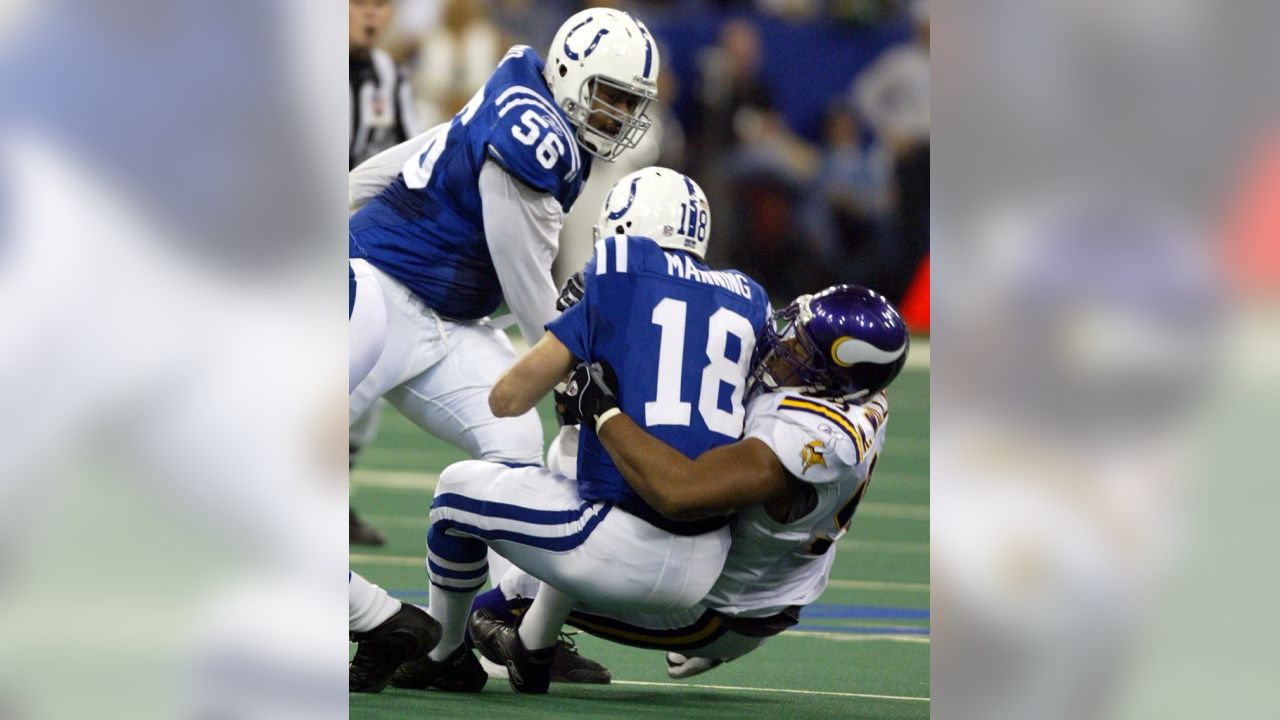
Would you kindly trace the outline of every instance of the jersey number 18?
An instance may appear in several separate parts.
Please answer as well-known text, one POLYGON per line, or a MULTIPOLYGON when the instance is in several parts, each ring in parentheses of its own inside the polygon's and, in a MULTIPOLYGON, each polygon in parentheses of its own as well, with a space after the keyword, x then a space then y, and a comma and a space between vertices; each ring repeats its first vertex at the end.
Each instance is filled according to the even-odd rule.
MULTIPOLYGON (((707 429, 736 439, 741 433, 745 414, 742 402, 749 365, 755 341, 755 333, 749 319, 727 308, 719 308, 707 320, 706 364, 701 374, 697 406, 707 429), (730 333, 738 338, 740 349, 736 361, 725 356, 730 333), (722 410, 719 404, 722 383, 731 386, 730 411, 722 410)), ((653 309, 651 319, 661 330, 657 376, 657 391, 655 399, 644 404, 646 426, 669 425, 689 426, 691 417, 691 403, 680 400, 685 358, 684 350, 687 315, 687 302, 664 297, 653 309)))

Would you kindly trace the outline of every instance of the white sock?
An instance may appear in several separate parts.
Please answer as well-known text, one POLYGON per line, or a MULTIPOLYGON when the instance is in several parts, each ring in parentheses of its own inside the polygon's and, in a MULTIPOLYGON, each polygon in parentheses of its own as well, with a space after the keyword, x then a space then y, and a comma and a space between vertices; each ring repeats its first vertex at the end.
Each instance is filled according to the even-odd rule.
POLYGON ((476 592, 459 592, 447 591, 433 584, 429 588, 430 603, 428 609, 429 614, 440 623, 442 630, 441 640, 429 654, 431 660, 439 662, 445 659, 462 644, 471 607, 476 592))
POLYGON ((518 631, 521 641, 526 649, 531 650, 545 649, 554 646, 560 632, 574 605, 574 599, 551 586, 545 583, 541 583, 534 601, 522 619, 518 631))
POLYGON ((492 587, 499 587, 502 580, 506 575, 514 566, 510 561, 504 558, 491 548, 488 548, 487 555, 488 569, 490 582, 492 587))
POLYGON ((366 632, 380 625, 400 610, 402 605, 400 601, 390 597, 386 591, 353 572, 349 572, 349 630, 355 632, 366 632))

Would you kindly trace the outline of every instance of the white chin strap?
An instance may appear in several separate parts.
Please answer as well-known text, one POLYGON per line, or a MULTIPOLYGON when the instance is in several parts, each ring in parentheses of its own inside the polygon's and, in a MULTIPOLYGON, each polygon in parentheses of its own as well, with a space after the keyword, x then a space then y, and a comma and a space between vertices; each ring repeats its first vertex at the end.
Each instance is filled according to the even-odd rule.
POLYGON ((621 153, 618 143, 604 138, 600 135, 589 132, 580 127, 577 131, 578 142, 591 153, 603 159, 612 159, 621 153))

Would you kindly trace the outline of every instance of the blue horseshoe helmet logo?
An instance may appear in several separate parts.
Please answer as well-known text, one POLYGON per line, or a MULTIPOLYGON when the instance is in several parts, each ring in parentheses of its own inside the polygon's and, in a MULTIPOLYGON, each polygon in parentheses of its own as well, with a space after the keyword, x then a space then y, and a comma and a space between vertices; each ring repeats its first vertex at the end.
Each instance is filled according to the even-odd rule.
MULTIPOLYGON (((607 216, 609 220, 616 220, 621 218, 632 206, 634 202, 639 178, 632 179, 629 190, 629 195, 625 206, 616 211, 610 212, 607 216)), ((608 199, 606 197, 606 208, 612 195, 612 190, 608 199)))
POLYGON ((609 33, 608 29, 603 28, 597 31, 594 37, 590 43, 582 52, 581 56, 570 48, 569 42, 573 35, 580 29, 593 21, 593 16, 585 19, 583 22, 572 28, 566 36, 563 49, 566 56, 570 59, 576 61, 588 56, 595 50, 599 42, 603 36, 609 33))

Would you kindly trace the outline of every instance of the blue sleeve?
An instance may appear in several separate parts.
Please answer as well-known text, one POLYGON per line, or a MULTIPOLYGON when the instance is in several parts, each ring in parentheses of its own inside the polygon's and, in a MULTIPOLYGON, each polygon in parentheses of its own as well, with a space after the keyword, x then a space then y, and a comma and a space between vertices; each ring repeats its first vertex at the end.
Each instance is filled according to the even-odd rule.
MULTIPOLYGON (((624 332, 634 294, 633 276, 624 264, 627 253, 625 249, 620 259, 615 237, 609 237, 597 243, 593 255, 584 268, 584 293, 581 300, 547 325, 547 330, 556 336, 577 359, 595 361, 602 359, 602 349, 597 346, 602 337, 608 339, 624 332)), ((623 242, 629 249, 632 245, 630 238, 623 238, 623 242)))
POLYGON ((526 96, 515 96, 495 111, 500 114, 486 139, 485 149, 486 154, 524 184, 538 191, 555 195, 560 190, 562 177, 567 166, 564 157, 571 149, 572 138, 566 137, 561 121, 526 96))
POLYGON ((584 296, 576 303, 546 325, 546 329, 564 344, 576 359, 581 360, 590 359, 588 349, 591 345, 590 336, 591 316, 595 314, 591 310, 591 306, 597 304, 599 294, 594 281, 595 275, 596 258, 594 255, 583 268, 584 286, 584 296))

